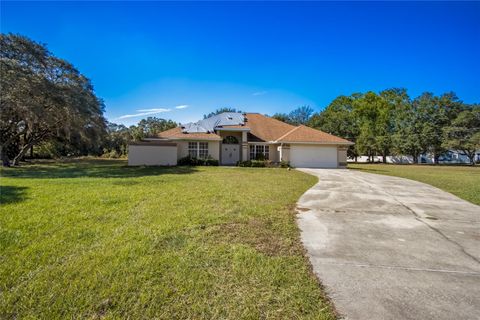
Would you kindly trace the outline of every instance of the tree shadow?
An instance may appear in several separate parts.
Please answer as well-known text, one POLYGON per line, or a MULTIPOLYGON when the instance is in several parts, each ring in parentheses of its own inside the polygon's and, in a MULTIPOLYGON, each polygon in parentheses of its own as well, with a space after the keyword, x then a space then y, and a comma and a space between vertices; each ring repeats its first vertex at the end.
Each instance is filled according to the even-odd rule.
POLYGON ((126 178, 133 177, 152 176, 166 174, 191 174, 198 170, 194 167, 182 167, 128 166, 126 160, 89 159, 71 160, 56 161, 52 160, 46 161, 39 161, 17 167, 4 168, 1 175, 5 177, 18 178, 41 179, 68 178, 82 178, 86 177, 103 178, 126 178))
POLYGON ((19 202, 25 200, 25 195, 27 187, 9 186, 0 186, 0 205, 19 202))

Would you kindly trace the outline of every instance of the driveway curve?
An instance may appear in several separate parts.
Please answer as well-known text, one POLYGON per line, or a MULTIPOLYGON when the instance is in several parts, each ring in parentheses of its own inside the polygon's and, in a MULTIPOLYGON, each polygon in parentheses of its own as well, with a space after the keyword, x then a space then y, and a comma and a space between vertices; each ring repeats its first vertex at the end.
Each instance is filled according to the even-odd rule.
POLYGON ((319 177, 319 182, 305 193, 298 202, 298 221, 303 243, 306 248, 315 273, 323 284, 341 316, 348 319, 480 319, 480 207, 470 203, 432 186, 411 180, 350 170, 330 169, 298 169, 319 177))

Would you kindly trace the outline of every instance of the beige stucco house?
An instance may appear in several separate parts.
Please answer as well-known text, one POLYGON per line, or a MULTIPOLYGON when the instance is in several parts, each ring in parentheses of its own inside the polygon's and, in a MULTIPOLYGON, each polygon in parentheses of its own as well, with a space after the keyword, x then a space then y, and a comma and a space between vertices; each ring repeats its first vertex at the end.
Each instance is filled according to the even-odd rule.
POLYGON ((344 139, 303 125, 294 126, 257 113, 223 113, 207 119, 177 127, 160 133, 156 136, 147 138, 140 142, 130 143, 129 148, 129 165, 177 165, 177 160, 188 155, 199 158, 211 157, 218 160, 221 165, 234 165, 239 161, 256 159, 260 157, 275 162, 285 161, 296 167, 338 168, 346 166, 347 158, 346 152, 348 147, 354 143, 344 139))

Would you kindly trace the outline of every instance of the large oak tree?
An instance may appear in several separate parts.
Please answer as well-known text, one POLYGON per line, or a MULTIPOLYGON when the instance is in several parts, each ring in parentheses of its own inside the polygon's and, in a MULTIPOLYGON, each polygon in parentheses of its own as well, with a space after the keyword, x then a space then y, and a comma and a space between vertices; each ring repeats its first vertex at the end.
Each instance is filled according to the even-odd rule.
POLYGON ((2 91, 0 105, 0 151, 4 166, 9 164, 8 151, 15 150, 13 164, 17 165, 28 149, 39 143, 55 137, 61 137, 68 139, 73 135, 88 138, 95 136, 100 136, 105 129, 105 120, 103 116, 104 106, 101 100, 97 98, 90 80, 83 75, 70 63, 53 55, 44 45, 33 41, 21 35, 9 34, 0 34, 0 78, 2 91))

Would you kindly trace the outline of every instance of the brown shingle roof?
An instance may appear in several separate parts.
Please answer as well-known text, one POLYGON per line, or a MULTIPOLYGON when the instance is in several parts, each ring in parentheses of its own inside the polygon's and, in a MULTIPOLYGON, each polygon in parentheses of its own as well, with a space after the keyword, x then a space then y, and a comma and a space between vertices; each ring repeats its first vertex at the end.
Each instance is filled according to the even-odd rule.
POLYGON ((349 141, 344 139, 324 132, 316 129, 301 125, 292 130, 286 134, 278 138, 277 141, 282 142, 304 142, 319 143, 323 143, 354 144, 349 141))
POLYGON ((160 138, 178 140, 222 140, 220 136, 214 133, 183 133, 181 127, 175 127, 177 128, 170 129, 162 132, 158 134, 157 135, 156 137, 160 138))
POLYGON ((253 141, 267 141, 290 142, 326 143, 353 144, 349 141, 333 135, 302 125, 298 126, 294 126, 272 118, 256 113, 246 113, 247 122, 247 126, 251 128, 248 140, 253 141))
POLYGON ((251 140, 266 141, 274 141, 283 135, 295 128, 295 127, 291 125, 270 117, 265 116, 257 113, 248 113, 244 116, 246 116, 247 121, 246 125, 250 128, 250 135, 248 136, 253 136, 251 140))
MULTIPOLYGON (((246 123, 244 126, 239 125, 225 126, 223 128, 237 128, 250 129, 248 136, 248 141, 263 141, 268 142, 273 141, 289 143, 294 142, 337 144, 354 144, 349 141, 333 135, 303 125, 299 126, 294 126, 272 118, 256 113, 245 113, 246 123)), ((177 140, 213 140, 218 141, 223 139, 215 133, 183 133, 181 127, 177 127, 172 129, 162 132, 157 135, 158 138, 177 140)))

